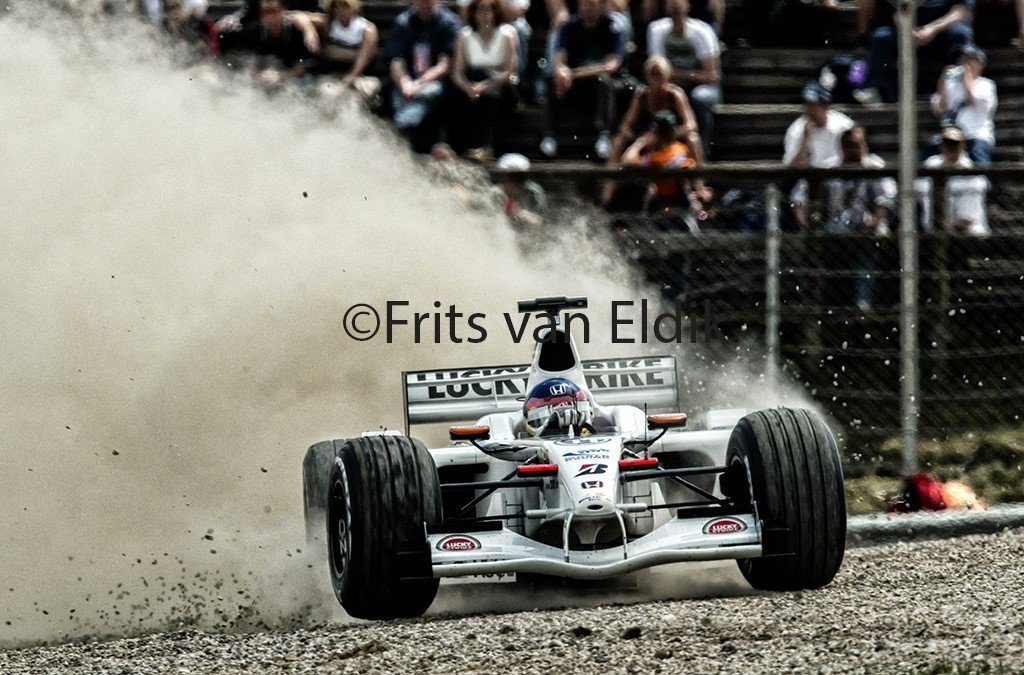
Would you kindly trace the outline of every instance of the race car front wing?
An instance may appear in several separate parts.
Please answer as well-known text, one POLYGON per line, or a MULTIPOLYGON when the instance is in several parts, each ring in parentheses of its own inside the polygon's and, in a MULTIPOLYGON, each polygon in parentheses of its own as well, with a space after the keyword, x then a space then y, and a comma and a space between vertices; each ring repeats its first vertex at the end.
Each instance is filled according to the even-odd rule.
POLYGON ((428 534, 434 578, 517 573, 534 573, 578 579, 603 579, 658 565, 687 561, 738 559, 760 557, 762 549, 758 525, 752 513, 711 518, 675 518, 648 534, 625 544, 606 549, 585 551, 567 550, 538 542, 507 529, 481 532, 428 534))

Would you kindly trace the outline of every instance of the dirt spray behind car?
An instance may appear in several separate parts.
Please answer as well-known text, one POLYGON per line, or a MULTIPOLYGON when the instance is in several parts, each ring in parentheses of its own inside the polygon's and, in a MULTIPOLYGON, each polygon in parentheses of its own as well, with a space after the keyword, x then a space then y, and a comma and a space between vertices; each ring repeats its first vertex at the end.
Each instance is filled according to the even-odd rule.
MULTIPOLYGON (((400 371, 444 365, 446 356, 425 345, 353 342, 341 333, 344 309, 356 300, 377 304, 397 296, 427 307, 438 298, 486 311, 562 283, 574 255, 560 255, 558 268, 526 260, 498 210, 469 209, 453 189, 433 179, 387 131, 353 108, 328 121, 286 94, 270 101, 246 84, 173 65, 167 52, 139 53, 151 38, 131 22, 84 26, 55 15, 37 23, 64 27, 60 31, 31 29, 29 18, 11 15, 1 21, 4 98, 0 109, 10 131, 0 144, 3 205, 0 332, 3 336, 2 476, 0 644, 187 625, 250 627, 318 616, 304 593, 301 480, 295 469, 304 443, 352 424, 370 429, 401 424, 400 371)), ((624 267, 615 275, 574 272, 572 284, 605 298, 634 296, 624 267)), ((501 361, 507 345, 497 339, 456 347, 467 361, 501 361)))

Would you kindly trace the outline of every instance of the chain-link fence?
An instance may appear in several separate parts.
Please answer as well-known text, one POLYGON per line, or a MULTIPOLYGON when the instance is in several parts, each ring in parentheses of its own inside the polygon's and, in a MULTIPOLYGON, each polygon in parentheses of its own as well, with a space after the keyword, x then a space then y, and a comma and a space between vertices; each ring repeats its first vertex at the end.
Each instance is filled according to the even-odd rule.
MULTIPOLYGON (((880 472, 896 476, 905 467, 900 449, 901 384, 905 371, 900 345, 901 273, 895 186, 892 171, 818 170, 805 176, 788 169, 753 171, 749 168, 736 172, 718 167, 701 175, 715 196, 699 205, 642 213, 615 213, 609 217, 624 253, 670 301, 681 300, 695 308, 708 301, 726 338, 726 351, 743 353, 762 366, 754 375, 804 389, 842 427, 851 476, 880 472)), ((985 171, 924 172, 916 187, 920 228, 917 277, 918 390, 914 393, 922 451, 921 465, 929 469, 939 461, 928 441, 1020 427, 1024 394, 1024 167, 1001 167, 985 171)))
MULTIPOLYGON (((899 257, 895 238, 815 233, 783 235, 781 248, 780 303, 782 356, 801 380, 808 383, 816 397, 833 403, 837 413, 852 427, 881 434, 895 434, 900 427, 899 257)), ((941 232, 920 235, 919 327, 920 427, 922 435, 940 435, 1018 421, 1024 371, 1024 322, 1020 313, 1024 300, 1024 232, 993 234, 984 238, 941 232)))

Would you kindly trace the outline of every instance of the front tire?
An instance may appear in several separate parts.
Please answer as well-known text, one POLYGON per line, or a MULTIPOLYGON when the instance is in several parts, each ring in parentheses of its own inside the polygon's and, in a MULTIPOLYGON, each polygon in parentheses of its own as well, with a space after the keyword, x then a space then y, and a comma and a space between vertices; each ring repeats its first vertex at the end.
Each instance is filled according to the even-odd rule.
POLYGON ((842 468, 834 436, 819 416, 807 410, 778 408, 756 412, 741 419, 733 431, 728 444, 727 465, 731 467, 724 477, 723 490, 741 504, 752 503, 761 522, 763 557, 737 561, 741 572, 753 588, 765 590, 794 590, 819 588, 831 582, 841 565, 845 550, 846 530, 846 510, 842 468))
POLYGON ((381 435, 333 442, 338 449, 329 474, 326 521, 330 575, 335 595, 348 614, 360 619, 388 619, 419 616, 429 607, 437 593, 439 580, 432 576, 431 556, 425 528, 441 521, 440 489, 435 463, 421 442, 406 437, 381 435))
POLYGON ((307 543, 312 547, 324 547, 328 483, 332 466, 337 453, 337 445, 344 441, 325 441, 314 444, 308 449, 303 462, 303 483, 304 515, 307 543))

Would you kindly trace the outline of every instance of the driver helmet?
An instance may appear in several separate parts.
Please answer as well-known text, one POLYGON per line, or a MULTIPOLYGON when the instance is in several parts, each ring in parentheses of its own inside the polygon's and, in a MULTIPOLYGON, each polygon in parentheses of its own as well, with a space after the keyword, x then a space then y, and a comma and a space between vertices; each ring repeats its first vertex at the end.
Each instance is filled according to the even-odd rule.
POLYGON ((523 407, 523 414, 527 430, 533 435, 540 435, 544 433, 567 431, 570 426, 580 427, 591 424, 594 416, 593 409, 588 395, 579 385, 565 378, 551 378, 541 382, 530 390, 523 407))

